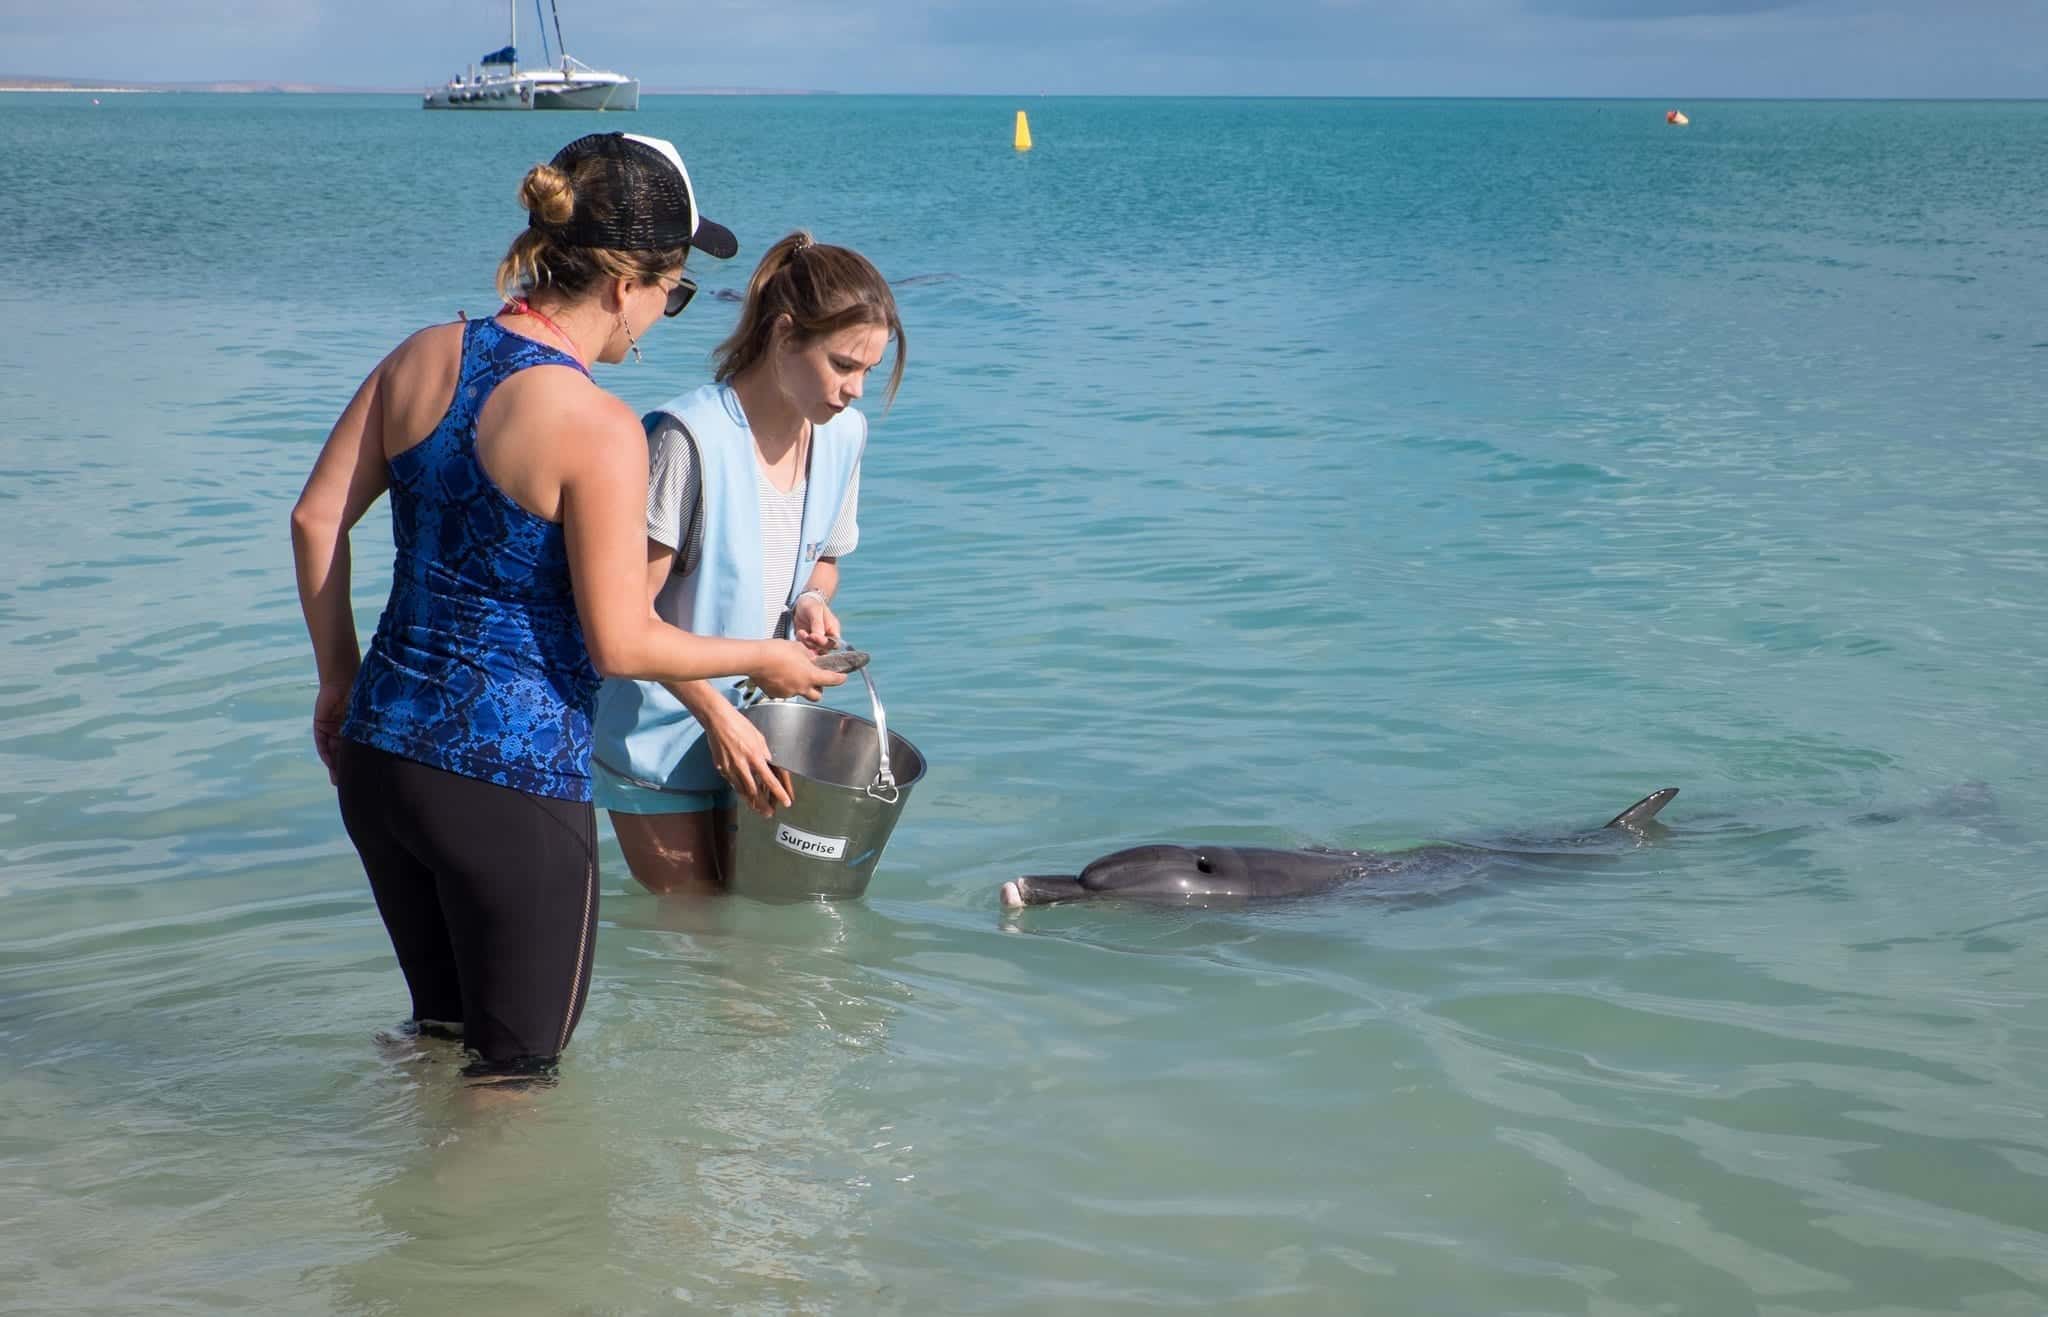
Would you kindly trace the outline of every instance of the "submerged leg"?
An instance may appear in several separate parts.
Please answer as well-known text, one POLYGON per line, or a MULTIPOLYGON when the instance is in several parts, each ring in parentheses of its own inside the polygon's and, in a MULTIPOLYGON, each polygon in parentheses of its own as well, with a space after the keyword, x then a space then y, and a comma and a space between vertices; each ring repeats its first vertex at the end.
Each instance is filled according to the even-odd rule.
POLYGON ((610 819, 628 865, 635 879, 652 893, 668 896, 709 896, 724 892, 724 876, 731 871, 735 810, 727 807, 700 811, 656 814, 634 814, 611 810, 610 819))

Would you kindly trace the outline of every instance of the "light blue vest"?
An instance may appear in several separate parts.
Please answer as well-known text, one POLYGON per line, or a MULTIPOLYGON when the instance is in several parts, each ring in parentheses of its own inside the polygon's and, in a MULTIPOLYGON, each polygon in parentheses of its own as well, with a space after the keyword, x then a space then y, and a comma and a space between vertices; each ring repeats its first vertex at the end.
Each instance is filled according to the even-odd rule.
MULTIPOLYGON (((642 420, 651 435, 666 414, 680 421, 693 439, 699 476, 703 554, 693 573, 669 581, 662 591, 662 616, 696 635, 761 640, 764 590, 757 465, 752 434, 736 394, 725 384, 711 384, 670 400, 642 420)), ((709 792, 724 787, 695 718, 664 686, 654 682, 606 679, 598 695, 592 755, 610 771, 638 783, 681 792, 709 792)), ((791 605, 808 581, 841 509, 866 443, 867 425, 859 411, 849 408, 813 432, 796 568, 785 592, 785 606, 791 605)), ((741 682, 720 681, 721 693, 737 705, 741 682)), ((688 509, 680 520, 687 539, 688 509)))

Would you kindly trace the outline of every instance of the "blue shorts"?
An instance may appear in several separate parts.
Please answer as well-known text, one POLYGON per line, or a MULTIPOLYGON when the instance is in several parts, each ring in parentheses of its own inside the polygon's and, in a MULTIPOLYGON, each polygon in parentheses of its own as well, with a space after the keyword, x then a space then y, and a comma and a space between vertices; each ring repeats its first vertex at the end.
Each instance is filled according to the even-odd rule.
POLYGON ((645 815, 702 812, 718 808, 736 808, 739 800, 730 786, 712 791, 686 791, 665 789, 614 773, 594 758, 591 763, 592 799, 596 807, 619 813, 645 815))

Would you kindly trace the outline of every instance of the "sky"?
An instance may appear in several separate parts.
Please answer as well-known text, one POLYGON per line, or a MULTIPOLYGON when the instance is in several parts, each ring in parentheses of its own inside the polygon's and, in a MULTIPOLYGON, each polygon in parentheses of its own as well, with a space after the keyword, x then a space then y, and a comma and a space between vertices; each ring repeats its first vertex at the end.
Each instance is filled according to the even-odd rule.
MULTIPOLYGON (((586 62, 635 74, 648 90, 727 87, 877 93, 1655 97, 2048 97, 2048 0, 555 0, 570 52, 586 62)), ((418 88, 437 83, 507 39, 507 0, 0 0, 0 75, 151 81, 275 80, 363 87, 418 88)), ((522 56, 538 56, 533 0, 518 0, 522 56)))

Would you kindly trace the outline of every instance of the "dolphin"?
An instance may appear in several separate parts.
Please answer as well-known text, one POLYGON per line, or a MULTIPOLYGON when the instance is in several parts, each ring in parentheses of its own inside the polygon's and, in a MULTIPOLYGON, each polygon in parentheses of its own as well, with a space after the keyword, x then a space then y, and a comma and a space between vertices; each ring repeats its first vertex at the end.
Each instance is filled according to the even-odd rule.
POLYGON ((1026 875, 1003 883, 1001 902, 1011 908, 1096 898, 1115 897, 1181 905, 1211 905, 1310 895, 1350 882, 1473 867, 1491 857, 1506 855, 1546 856, 1583 848, 1610 830, 1643 837, 1655 816, 1679 791, 1666 787, 1639 800, 1593 832, 1542 844, 1525 842, 1498 847, 1440 844, 1393 852, 1347 851, 1316 848, 1291 850, 1211 846, 1146 845, 1118 851, 1093 861, 1077 875, 1026 875))

